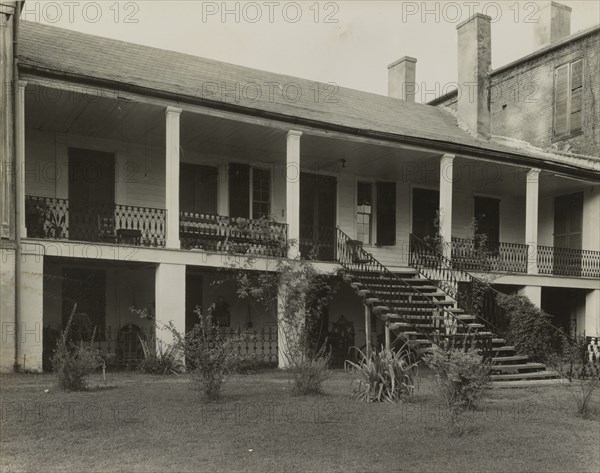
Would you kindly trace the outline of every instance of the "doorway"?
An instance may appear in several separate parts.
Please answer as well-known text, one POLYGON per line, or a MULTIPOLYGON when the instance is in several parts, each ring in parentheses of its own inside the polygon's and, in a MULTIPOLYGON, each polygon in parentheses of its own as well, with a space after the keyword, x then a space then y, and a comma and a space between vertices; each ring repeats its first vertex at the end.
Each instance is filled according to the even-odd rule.
POLYGON ((303 258, 322 261, 334 261, 335 255, 336 217, 337 195, 337 181, 334 177, 315 174, 302 173, 300 180, 300 251, 303 258))
POLYGON ((71 148, 69 152, 69 240, 96 241, 113 240, 115 232, 115 154, 91 150, 71 148))
POLYGON ((439 191, 426 189, 414 188, 412 194, 412 233, 420 238, 427 237, 434 237, 437 230, 436 225, 439 206, 439 191))

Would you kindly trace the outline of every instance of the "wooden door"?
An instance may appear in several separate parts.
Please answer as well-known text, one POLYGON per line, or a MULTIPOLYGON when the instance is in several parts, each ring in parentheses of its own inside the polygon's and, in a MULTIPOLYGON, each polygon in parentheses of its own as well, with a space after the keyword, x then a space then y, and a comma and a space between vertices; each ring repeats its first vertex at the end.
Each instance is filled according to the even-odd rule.
POLYGON ((69 239, 87 241, 101 241, 105 238, 114 237, 115 221, 115 159, 114 154, 91 150, 71 148, 69 152, 69 239))
POLYGON ((300 219, 301 233, 300 250, 303 258, 325 261, 332 261, 335 257, 336 216, 337 196, 337 180, 333 177, 314 174, 302 173, 300 183, 300 219))
POLYGON ((414 188, 412 196, 413 197, 412 208, 412 233, 422 238, 428 236, 434 237, 436 233, 435 224, 439 207, 439 192, 436 190, 431 190, 414 188))
POLYGON ((382 246, 391 246, 396 244, 396 184, 393 182, 376 182, 377 226, 377 245, 382 246))

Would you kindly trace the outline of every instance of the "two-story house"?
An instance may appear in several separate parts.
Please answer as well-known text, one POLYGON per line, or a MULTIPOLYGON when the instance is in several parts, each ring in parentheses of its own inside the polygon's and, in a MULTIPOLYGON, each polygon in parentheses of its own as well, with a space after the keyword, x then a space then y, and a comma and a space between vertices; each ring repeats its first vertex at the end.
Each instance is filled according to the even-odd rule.
MULTIPOLYGON (((19 20, 11 2, 2 2, 2 82, 14 86, 2 89, 2 255, 0 301, 2 322, 1 369, 41 370, 59 330, 77 303, 78 332, 83 339, 95 329, 100 348, 124 364, 140 355, 136 337, 152 331, 169 340, 156 326, 171 321, 182 330, 194 323, 194 308, 219 304, 219 321, 227 328, 249 327, 256 334, 251 351, 277 362, 277 317, 238 299, 232 286, 213 284, 232 257, 254 254, 256 269, 268 269, 276 257, 312 259, 320 270, 334 274, 343 266, 348 276, 325 315, 327 324, 348 323, 354 325, 355 345, 362 347, 373 333, 425 336, 434 324, 493 335, 492 325, 460 308, 455 291, 458 283, 468 283, 471 272, 493 274, 495 288, 527 294, 534 303, 576 318, 578 331, 598 337, 600 293, 600 159, 588 149, 560 149, 532 139, 530 144, 494 137, 498 103, 488 104, 489 85, 498 84, 501 72, 491 73, 490 17, 476 15, 458 26, 459 82, 475 93, 458 95, 456 110, 411 102, 407 85, 414 80, 414 59, 404 58, 389 67, 390 95, 383 96, 19 20), (420 257, 431 256, 420 237, 440 233, 446 270, 435 273, 420 257), (487 234, 489 250, 483 265, 472 240, 477 232, 487 234), (447 285, 440 274, 455 274, 466 279, 447 285), (133 308, 148 311, 153 319, 141 319, 133 308), (277 243, 292 242, 285 256, 277 243)), ((568 130, 581 117, 582 135, 595 130, 599 105, 584 98, 599 84, 590 47, 589 56, 568 57, 568 105, 568 130), (576 71, 582 71, 581 90, 577 93, 576 71)), ((598 41, 598 28, 581 37, 581 41, 598 41)), ((552 92, 543 106, 552 108, 552 92)))

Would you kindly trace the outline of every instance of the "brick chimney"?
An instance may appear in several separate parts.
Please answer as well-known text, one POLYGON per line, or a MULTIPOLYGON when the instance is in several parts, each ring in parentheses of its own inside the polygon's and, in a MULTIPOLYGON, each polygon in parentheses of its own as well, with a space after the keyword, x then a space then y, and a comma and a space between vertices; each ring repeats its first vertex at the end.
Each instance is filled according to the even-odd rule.
POLYGON ((476 14, 457 26, 458 38, 458 82, 459 86, 457 110, 458 117, 462 125, 466 127, 470 133, 482 138, 488 138, 490 133, 489 80, 489 74, 491 70, 491 17, 481 14, 476 14))
POLYGON ((537 21, 534 25, 534 48, 537 49, 547 46, 554 42, 570 35, 571 17, 571 8, 565 5, 552 1, 544 4, 538 13, 537 21))
POLYGON ((388 66, 388 96, 410 102, 414 102, 415 98, 416 86, 415 82, 416 76, 416 59, 411 57, 406 56, 398 60, 388 66))

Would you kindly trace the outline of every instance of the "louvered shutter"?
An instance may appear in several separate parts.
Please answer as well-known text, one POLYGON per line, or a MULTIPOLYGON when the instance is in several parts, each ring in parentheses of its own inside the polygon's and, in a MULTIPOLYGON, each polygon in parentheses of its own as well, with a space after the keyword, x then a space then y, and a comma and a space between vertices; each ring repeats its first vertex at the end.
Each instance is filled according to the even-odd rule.
POLYGON ((570 121, 570 129, 571 133, 580 131, 582 127, 582 103, 583 81, 583 60, 579 60, 571 64, 571 108, 570 112, 571 116, 570 121))
POLYGON ((555 69, 555 99, 554 122, 554 136, 560 136, 565 135, 568 131, 568 116, 569 86, 569 66, 568 64, 555 69))

